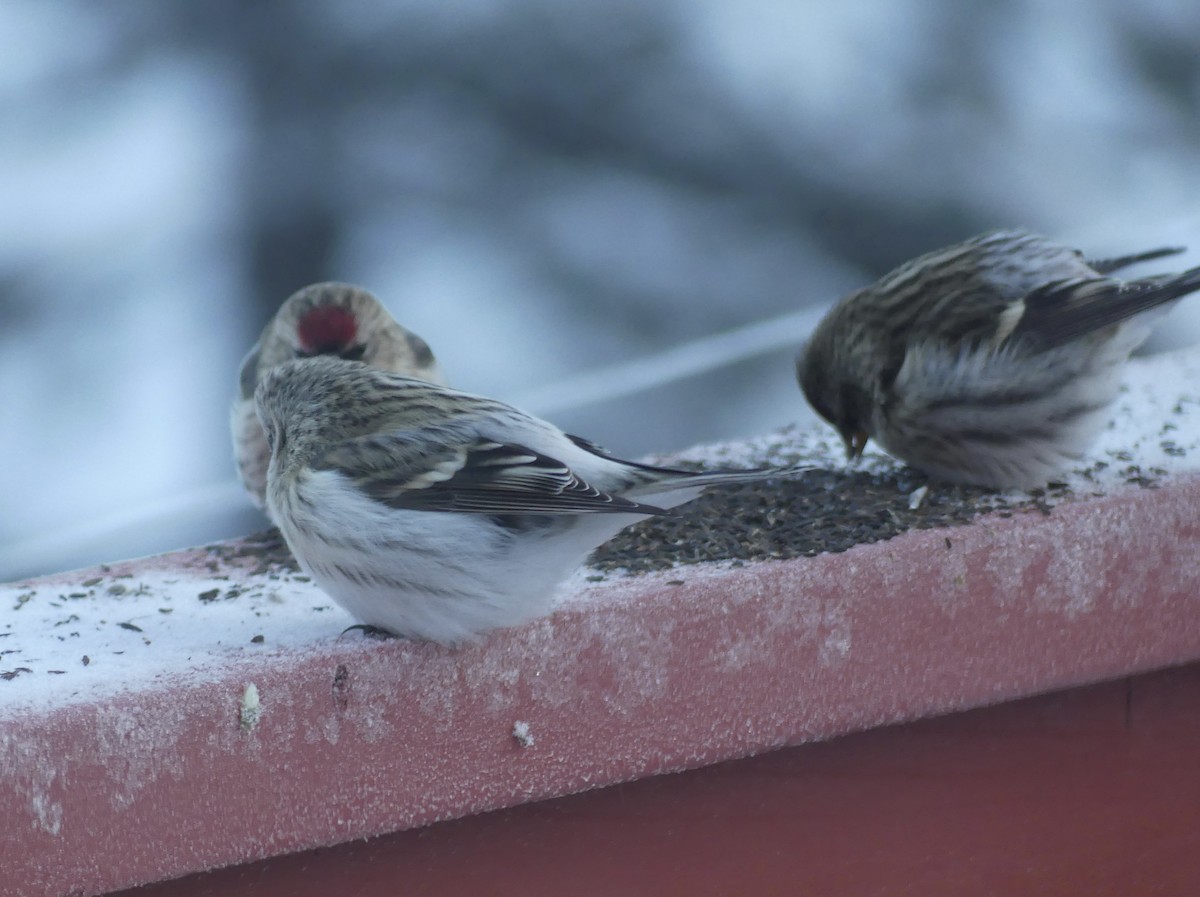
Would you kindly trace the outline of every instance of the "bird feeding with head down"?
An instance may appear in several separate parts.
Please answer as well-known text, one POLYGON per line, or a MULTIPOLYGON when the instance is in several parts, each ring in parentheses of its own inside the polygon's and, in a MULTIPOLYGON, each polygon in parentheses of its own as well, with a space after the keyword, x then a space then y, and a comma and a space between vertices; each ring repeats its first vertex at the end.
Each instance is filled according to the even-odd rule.
POLYGON ((1180 298, 1200 288, 1200 268, 1124 281, 1112 274, 1130 265, 1178 253, 1182 249, 1166 248, 1088 262, 1079 251, 1026 231, 1001 231, 982 235, 909 261, 871 285, 842 299, 825 315, 796 361, 797 378, 810 405, 842 435, 849 459, 856 459, 872 438, 889 454, 939 480, 997 488, 1039 487, 1081 458, 1097 435, 1120 386, 1121 369, 1132 351, 1146 339, 1156 318, 1180 298))

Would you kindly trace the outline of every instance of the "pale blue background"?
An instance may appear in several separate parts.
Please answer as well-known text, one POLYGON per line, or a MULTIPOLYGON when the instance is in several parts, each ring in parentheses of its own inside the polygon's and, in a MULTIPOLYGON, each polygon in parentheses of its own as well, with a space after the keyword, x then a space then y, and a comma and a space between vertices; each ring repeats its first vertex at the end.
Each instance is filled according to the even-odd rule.
MULTIPOLYGON (((294 288, 321 278, 349 279, 375 290, 399 319, 430 341, 455 385, 513 399, 549 381, 835 298, 911 255, 997 225, 1028 225, 1102 253, 1200 237, 1194 210, 1200 186, 1200 4, 1190 2, 984 3, 938 0, 818 3, 741 0, 336 3, 250 4, 7 0, 0 13, 0 580, 259 529, 264 522, 238 498, 196 499, 233 478, 225 416, 238 362, 271 312, 294 288), (186 497, 190 510, 148 513, 186 497)), ((752 433, 807 417, 784 350, 672 386, 554 414, 560 424, 630 455, 752 433)), ((1184 309, 1170 328, 1177 344, 1195 339, 1184 309)))

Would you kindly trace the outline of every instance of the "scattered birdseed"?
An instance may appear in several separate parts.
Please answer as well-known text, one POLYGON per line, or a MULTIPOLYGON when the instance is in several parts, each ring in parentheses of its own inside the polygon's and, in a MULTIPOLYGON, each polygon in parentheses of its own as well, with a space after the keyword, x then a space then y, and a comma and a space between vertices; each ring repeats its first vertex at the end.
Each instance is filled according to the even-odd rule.
POLYGON ((818 469, 809 471, 800 478, 713 489, 678 510, 678 516, 651 518, 619 533, 593 553, 590 565, 602 570, 623 569, 632 573, 669 569, 677 565, 727 559, 756 560, 789 558, 844 551, 858 544, 882 541, 911 529, 922 529, 966 523, 982 512, 1008 508, 1010 503, 1002 496, 975 488, 931 485, 919 506, 911 509, 909 497, 914 490, 913 474, 907 471, 880 474, 859 471, 818 469))
POLYGON ((301 580, 299 568, 287 547, 278 529, 272 528, 249 535, 236 543, 226 543, 207 546, 207 551, 212 558, 224 564, 234 564, 240 566, 247 559, 256 564, 250 571, 251 577, 288 575, 294 579, 301 580))

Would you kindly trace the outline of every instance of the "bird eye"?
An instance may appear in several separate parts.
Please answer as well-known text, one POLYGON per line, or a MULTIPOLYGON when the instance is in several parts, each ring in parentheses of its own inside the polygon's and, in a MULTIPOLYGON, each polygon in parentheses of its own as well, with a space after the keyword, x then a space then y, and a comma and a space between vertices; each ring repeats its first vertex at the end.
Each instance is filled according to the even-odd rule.
POLYGON ((362 360, 365 354, 366 348, 365 344, 359 344, 350 347, 339 353, 340 357, 345 360, 357 361, 362 360))
POLYGON ((273 452, 275 445, 275 433, 273 427, 267 427, 265 430, 265 435, 269 450, 273 452))

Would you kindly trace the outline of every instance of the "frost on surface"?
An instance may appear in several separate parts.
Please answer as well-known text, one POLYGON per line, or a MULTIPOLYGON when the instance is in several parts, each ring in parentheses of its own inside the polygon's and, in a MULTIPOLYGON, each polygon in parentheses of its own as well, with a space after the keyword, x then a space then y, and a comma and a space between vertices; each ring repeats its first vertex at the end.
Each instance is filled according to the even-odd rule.
POLYGON ((203 672, 250 659, 275 656, 335 636, 353 620, 305 577, 286 564, 262 561, 252 541, 232 550, 225 545, 49 577, 20 584, 0 586, 0 719, 23 712, 97 700, 111 695, 203 676, 203 672))

